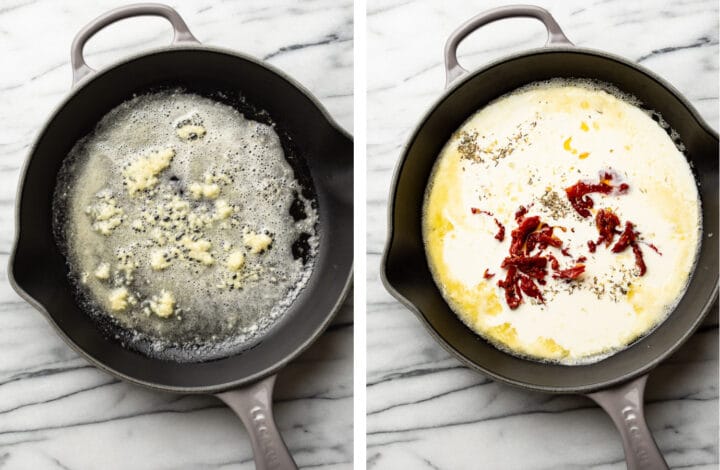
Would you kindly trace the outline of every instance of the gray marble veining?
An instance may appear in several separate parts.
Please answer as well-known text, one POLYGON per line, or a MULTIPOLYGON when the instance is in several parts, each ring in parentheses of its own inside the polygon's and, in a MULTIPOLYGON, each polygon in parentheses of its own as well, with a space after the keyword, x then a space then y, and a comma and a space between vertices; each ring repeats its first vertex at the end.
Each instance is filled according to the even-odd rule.
MULTIPOLYGON (((465 368, 429 336, 419 321, 388 294, 380 283, 378 269, 386 234, 386 204, 391 175, 402 148, 417 122, 444 90, 442 51, 447 36, 464 21, 484 10, 504 3, 497 1, 444 2, 393 0, 368 0, 368 80, 367 341, 368 345, 367 448, 368 469, 419 469, 625 469, 620 439, 607 416, 588 399, 574 396, 554 396, 519 391, 494 382, 465 368)), ((531 2, 549 8, 569 38, 578 45, 612 52, 640 63, 660 74, 686 95, 712 127, 718 129, 718 4, 713 1, 611 1, 564 2, 559 0, 531 2)), ((696 334, 679 352, 651 374, 646 395, 649 424, 671 468, 711 469, 718 466, 718 317, 715 311, 696 334)), ((543 45, 546 33, 539 22, 529 19, 517 19, 494 23, 467 38, 460 46, 460 63, 469 70, 513 52, 543 45)))
MULTIPOLYGON (((15 191, 19 170, 41 125, 70 88, 69 46, 75 33, 92 18, 125 2, 110 0, 95 1, 7 0, 0 2, 0 56, 4 65, 0 83, 0 244, 0 469, 127 469, 197 469, 254 468, 247 435, 238 418, 215 398, 154 393, 116 380, 90 366, 61 341, 41 315, 24 302, 8 286, 6 268, 12 243, 15 191)), ((319 98, 333 117, 346 129, 352 130, 353 2, 323 0, 299 3, 291 0, 223 1, 171 1, 201 42, 246 53, 266 60, 295 78, 319 98)), ((352 357, 353 307, 348 301, 328 331, 305 353, 280 373, 276 389, 275 417, 298 464, 305 468, 347 469, 352 467, 353 408, 352 357)), ((138 18, 116 24, 98 34, 86 47, 90 66, 101 67, 123 57, 168 44, 171 37, 170 26, 159 18, 138 18)))

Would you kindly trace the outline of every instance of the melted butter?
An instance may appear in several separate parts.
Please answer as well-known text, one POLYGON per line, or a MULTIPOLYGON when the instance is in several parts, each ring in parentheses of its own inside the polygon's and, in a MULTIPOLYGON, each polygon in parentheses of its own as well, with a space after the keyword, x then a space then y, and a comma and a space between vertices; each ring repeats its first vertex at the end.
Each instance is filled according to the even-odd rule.
POLYGON ((236 354, 269 330, 288 308, 309 279, 319 241, 315 228, 319 217, 313 202, 305 198, 306 188, 297 180, 273 125, 250 120, 232 107, 204 97, 176 90, 137 96, 107 113, 92 133, 78 142, 64 161, 54 193, 54 232, 65 253, 79 301, 86 312, 131 348, 154 357, 184 361, 202 360, 236 354), (304 260, 294 252, 299 237, 306 237, 309 257, 304 260), (297 220, 291 215, 291 207, 300 203, 307 217, 297 220), (244 245, 244 237, 251 232, 256 235, 249 247, 244 245))

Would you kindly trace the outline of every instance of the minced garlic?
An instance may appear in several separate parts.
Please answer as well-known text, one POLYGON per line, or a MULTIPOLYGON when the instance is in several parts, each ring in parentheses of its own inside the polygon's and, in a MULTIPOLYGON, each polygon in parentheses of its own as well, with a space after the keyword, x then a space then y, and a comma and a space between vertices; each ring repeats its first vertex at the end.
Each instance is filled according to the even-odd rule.
POLYGON ((129 292, 127 288, 121 287, 111 291, 108 298, 109 302, 110 309, 113 311, 118 312, 122 311, 126 309, 128 305, 129 292))
POLYGON ((258 234, 251 231, 244 235, 244 244, 249 248, 251 253, 255 254, 260 253, 266 250, 271 244, 273 240, 269 235, 265 234, 258 234))
POLYGON ((99 265, 98 266, 94 272, 94 276, 98 279, 102 280, 106 280, 109 279, 110 275, 110 265, 104 262, 99 265))
POLYGON ((235 251, 230 253, 226 261, 226 267, 231 270, 236 271, 240 270, 243 266, 245 262, 245 257, 243 252, 239 251, 235 251))
POLYGON ((159 207, 159 214, 162 218, 166 216, 173 220, 177 220, 187 216, 190 210, 190 205, 187 201, 183 200, 177 196, 173 196, 168 202, 160 206, 159 207))
POLYGON ((229 205, 226 200, 220 199, 215 202, 215 218, 218 220, 223 220, 228 218, 232 214, 234 210, 233 206, 229 205))
POLYGON ((194 213, 190 213, 187 218, 187 222, 191 230, 195 230, 194 231, 203 229, 211 225, 213 219, 209 214, 205 213, 199 213, 201 214, 194 213))
POLYGON ((150 310, 156 315, 163 318, 166 318, 170 316, 174 313, 175 299, 172 293, 165 290, 162 290, 159 296, 154 297, 150 302, 150 310))
POLYGON ((123 169, 124 183, 129 194, 133 195, 137 192, 152 188, 158 183, 157 175, 168 167, 176 152, 171 148, 169 148, 158 152, 154 152, 138 158, 123 169))
POLYGON ((150 257, 150 264, 152 269, 156 271, 163 270, 170 266, 169 257, 166 251, 162 250, 152 250, 150 257))
POLYGON ((206 130, 203 126, 190 124, 186 124, 177 128, 176 133, 181 139, 190 141, 198 139, 202 137, 206 134, 206 130))
POLYGON ((189 185, 189 189, 193 198, 194 199, 198 200, 202 198, 211 199, 216 199, 220 193, 220 189, 218 185, 214 183, 198 183, 196 182, 189 185))
POLYGON ((107 236, 111 234, 114 229, 122 223, 124 212, 122 208, 117 205, 117 201, 108 193, 104 193, 97 196, 100 201, 87 207, 85 211, 92 219, 92 229, 101 234, 107 236))
POLYGON ((131 228, 139 232, 144 230, 144 225, 142 221, 143 220, 138 219, 134 219, 131 224, 131 228))
POLYGON ((188 250, 187 255, 189 258, 208 266, 213 264, 214 260, 212 256, 209 252, 212 246, 210 241, 202 239, 195 241, 185 235, 180 241, 181 245, 188 250))

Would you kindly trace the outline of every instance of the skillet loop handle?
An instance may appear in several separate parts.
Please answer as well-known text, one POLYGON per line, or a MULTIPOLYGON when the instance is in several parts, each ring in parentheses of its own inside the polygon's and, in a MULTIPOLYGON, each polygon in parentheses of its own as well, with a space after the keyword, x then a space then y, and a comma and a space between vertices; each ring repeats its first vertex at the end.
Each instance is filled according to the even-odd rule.
POLYGON ((669 468, 654 440, 645 420, 643 400, 645 387, 648 375, 644 375, 632 381, 614 388, 587 395, 607 412, 620 432, 622 440, 628 470, 661 470, 669 468))
POLYGON ((457 54, 457 49, 461 41, 474 31, 485 25, 501 19, 526 17, 537 19, 543 23, 549 35, 545 46, 558 45, 574 46, 572 42, 566 37, 559 25, 548 11, 540 7, 529 5, 508 5, 486 11, 472 18, 462 25, 451 34, 446 43, 444 53, 446 76, 446 89, 459 77, 469 72, 458 63, 457 54))
POLYGON ((79 31, 73 41, 71 48, 71 63, 73 74, 73 87, 84 77, 96 71, 88 66, 83 57, 83 50, 86 42, 98 32, 107 26, 123 19, 140 16, 157 16, 165 18, 173 28, 174 34, 171 45, 182 43, 200 43, 190 31, 187 25, 177 11, 167 5, 152 3, 142 3, 129 5, 117 8, 97 17, 79 31))
POLYGON ((216 396, 225 403, 240 417, 248 432, 253 450, 256 470, 297 470, 297 467, 282 438, 275 423, 272 411, 272 397, 276 376, 274 375, 256 383, 240 389, 219 393, 216 396))

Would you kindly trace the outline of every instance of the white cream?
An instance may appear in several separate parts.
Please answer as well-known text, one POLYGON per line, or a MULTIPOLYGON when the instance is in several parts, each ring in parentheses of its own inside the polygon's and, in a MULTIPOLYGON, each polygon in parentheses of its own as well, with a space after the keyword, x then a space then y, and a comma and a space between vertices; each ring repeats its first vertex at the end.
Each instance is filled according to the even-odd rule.
MULTIPOLYGON (((473 330, 503 348, 520 355, 570 364, 596 361, 620 349, 647 332, 664 319, 683 293, 694 264, 699 241, 700 211, 696 185, 688 163, 665 130, 645 112, 627 100, 584 82, 553 81, 524 88, 495 101, 471 117, 445 146, 437 161, 426 197, 423 227, 427 254, 433 274, 443 294, 460 318, 473 330), (505 300, 505 291, 496 285, 507 273, 500 265, 508 253, 512 229, 516 227, 513 214, 522 204, 549 225, 566 227, 567 231, 554 230, 575 259, 586 255, 586 272, 576 281, 554 280, 550 268, 546 286, 540 286, 546 303, 542 304, 526 296, 517 310, 510 309, 505 300), (594 216, 599 208, 611 208, 619 217, 622 224, 631 220, 644 241, 654 244, 662 255, 640 242, 648 272, 639 277, 631 248, 617 255, 604 246, 589 254, 587 242, 599 238, 594 216), (630 188, 626 194, 589 194, 595 203, 591 217, 582 218, 570 205, 564 190, 580 180, 597 183, 600 170, 613 169, 630 188), (503 243, 493 238, 499 229, 492 218, 496 218, 507 228, 503 243), (492 212, 494 217, 470 212, 472 207, 492 212), (488 280, 483 277, 486 268, 496 275, 488 280), (472 149, 476 159, 462 158, 472 149)), ((575 263, 555 248, 548 249, 565 269, 575 263)))

